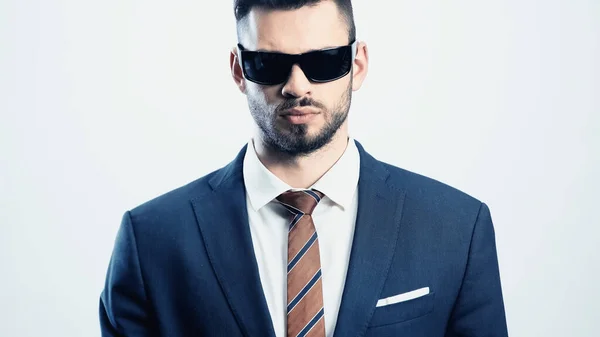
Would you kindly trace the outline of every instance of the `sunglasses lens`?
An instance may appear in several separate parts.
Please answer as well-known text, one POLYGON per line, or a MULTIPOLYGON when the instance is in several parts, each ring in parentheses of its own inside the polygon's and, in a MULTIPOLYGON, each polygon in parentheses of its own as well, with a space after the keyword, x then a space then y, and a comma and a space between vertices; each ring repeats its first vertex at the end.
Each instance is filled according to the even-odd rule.
POLYGON ((242 57, 242 63, 247 79, 265 85, 272 85, 284 82, 287 78, 291 69, 291 65, 285 56, 280 55, 273 53, 258 52, 248 51, 244 51, 242 57))
POLYGON ((306 54, 301 66, 306 75, 312 80, 318 82, 326 82, 338 79, 349 73, 352 63, 352 47, 348 46, 327 50, 313 52, 306 54))

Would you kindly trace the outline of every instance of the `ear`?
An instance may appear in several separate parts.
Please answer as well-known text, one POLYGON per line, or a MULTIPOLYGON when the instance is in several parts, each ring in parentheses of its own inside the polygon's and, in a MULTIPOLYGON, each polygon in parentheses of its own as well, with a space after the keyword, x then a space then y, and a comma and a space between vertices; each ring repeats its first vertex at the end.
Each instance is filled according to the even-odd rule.
POLYGON ((358 41, 357 45, 357 49, 355 59, 353 65, 353 81, 352 90, 357 91, 361 86, 363 82, 366 77, 368 70, 368 63, 369 59, 368 50, 366 43, 358 41))
POLYGON ((238 56, 238 50, 235 45, 230 52, 230 61, 229 59, 231 74, 234 82, 242 93, 245 94, 246 90, 246 84, 240 64, 238 56))

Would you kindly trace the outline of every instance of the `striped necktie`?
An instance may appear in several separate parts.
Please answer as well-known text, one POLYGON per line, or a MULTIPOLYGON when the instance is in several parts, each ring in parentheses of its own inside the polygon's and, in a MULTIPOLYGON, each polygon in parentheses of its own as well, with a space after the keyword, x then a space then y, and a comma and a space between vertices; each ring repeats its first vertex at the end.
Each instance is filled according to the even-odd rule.
POLYGON ((287 191, 278 196, 277 200, 292 214, 288 235, 287 294, 287 337, 325 337, 325 329, 322 284, 320 261, 319 245, 316 231, 311 214, 318 203, 324 195, 316 190, 306 190, 302 191, 287 191))

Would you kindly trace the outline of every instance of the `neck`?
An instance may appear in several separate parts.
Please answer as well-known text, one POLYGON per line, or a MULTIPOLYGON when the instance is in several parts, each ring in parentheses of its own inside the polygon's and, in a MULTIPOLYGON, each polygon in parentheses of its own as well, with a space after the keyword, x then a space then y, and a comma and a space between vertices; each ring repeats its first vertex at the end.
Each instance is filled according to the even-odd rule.
POLYGON ((321 178, 339 159, 345 151, 348 144, 348 134, 343 126, 334 136, 331 141, 320 149, 306 156, 297 156, 293 157, 287 156, 265 145, 261 137, 254 137, 254 147, 259 159, 266 168, 281 180, 289 185, 293 188, 308 188, 321 178))

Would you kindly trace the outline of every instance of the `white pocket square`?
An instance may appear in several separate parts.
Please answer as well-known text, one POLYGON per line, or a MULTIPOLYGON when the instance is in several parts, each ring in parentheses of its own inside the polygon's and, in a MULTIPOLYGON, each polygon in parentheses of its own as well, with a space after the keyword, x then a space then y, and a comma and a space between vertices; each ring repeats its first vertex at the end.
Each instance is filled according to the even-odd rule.
POLYGON ((425 287, 419 289, 404 293, 385 298, 378 300, 376 307, 379 307, 393 304, 410 300, 430 294, 429 293, 429 287, 425 287))

